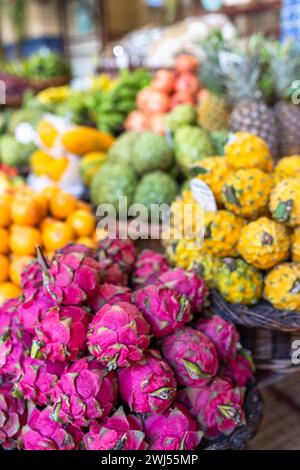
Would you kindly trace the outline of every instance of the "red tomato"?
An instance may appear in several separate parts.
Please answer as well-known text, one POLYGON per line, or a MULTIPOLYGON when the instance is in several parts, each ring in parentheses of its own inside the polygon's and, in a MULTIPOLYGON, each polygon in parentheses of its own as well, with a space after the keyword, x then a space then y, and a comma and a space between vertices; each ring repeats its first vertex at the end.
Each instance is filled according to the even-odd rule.
POLYGON ((178 56, 175 63, 175 68, 178 73, 189 72, 195 72, 198 66, 198 61, 194 56, 186 54, 181 54, 183 55, 178 56))
POLYGON ((125 122, 124 126, 127 131, 135 131, 139 132, 148 129, 148 121, 147 116, 140 111, 132 111, 128 116, 125 122))
POLYGON ((165 131, 165 114, 154 114, 150 116, 149 121, 149 125, 152 131, 161 135, 164 135, 165 131))
POLYGON ((152 88, 157 91, 165 92, 166 93, 170 93, 174 90, 175 80, 175 73, 172 71, 162 69, 157 72, 152 83, 152 88))
POLYGON ((178 92, 182 92, 192 94, 190 95, 194 94, 198 91, 199 85, 199 84, 198 80, 196 76, 188 72, 182 74, 177 78, 175 86, 175 90, 178 92))
POLYGON ((171 99, 171 109, 181 104, 195 104, 195 101, 194 96, 186 92, 178 92, 173 95, 171 99))

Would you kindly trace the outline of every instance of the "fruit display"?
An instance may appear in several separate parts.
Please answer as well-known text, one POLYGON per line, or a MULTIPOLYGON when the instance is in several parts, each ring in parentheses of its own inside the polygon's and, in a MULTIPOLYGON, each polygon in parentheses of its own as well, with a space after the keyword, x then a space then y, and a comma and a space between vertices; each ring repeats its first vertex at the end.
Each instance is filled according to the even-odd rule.
POLYGON ((50 188, 39 194, 23 184, 6 187, 0 196, 0 304, 7 298, 14 297, 16 292, 20 292, 21 280, 21 271, 34 258, 36 246, 41 246, 49 256, 56 250, 63 247, 67 243, 78 240, 83 244, 94 245, 93 237, 95 232, 96 220, 88 205, 84 205, 69 194, 65 193, 56 187, 50 188))
POLYGON ((129 131, 140 131, 151 130, 160 134, 164 134, 168 130, 172 129, 175 122, 178 121, 188 124, 196 121, 196 114, 191 105, 197 104, 197 97, 200 87, 197 75, 198 60, 192 56, 186 55, 180 55, 176 60, 174 70, 164 69, 158 70, 155 74, 149 86, 143 89, 138 93, 136 103, 138 108, 129 114, 125 123, 125 128, 129 131), (181 116, 175 117, 174 113, 168 112, 181 105, 181 116))
POLYGON ((296 276, 299 259, 299 215, 300 181, 298 173, 298 155, 286 156, 276 164, 272 158, 266 143, 261 138, 246 132, 239 132, 232 135, 224 149, 225 155, 221 157, 210 157, 191 164, 189 171, 191 176, 207 184, 212 191, 217 205, 217 211, 204 210, 204 219, 202 224, 203 212, 197 213, 196 206, 202 202, 193 191, 185 191, 172 203, 171 212, 177 211, 172 220, 171 238, 164 241, 167 259, 174 265, 200 274, 209 286, 216 289, 229 304, 256 305, 265 297, 276 309, 299 310, 299 290, 296 276), (203 242, 196 238, 196 227, 203 227, 203 242), (178 236, 184 223, 186 231, 183 237, 178 236), (284 277, 286 281, 281 288, 279 280, 284 277))
POLYGON ((239 334, 234 326, 208 310, 208 291, 203 279, 196 273, 170 267, 165 257, 149 249, 138 254, 132 240, 105 238, 95 244, 94 248, 74 243, 67 244, 54 252, 51 259, 38 247, 36 256, 22 272, 20 293, 0 306, 0 335, 1 367, 0 406, 2 415, 0 445, 4 449, 41 450, 194 450, 207 447, 211 440, 228 437, 237 429, 247 424, 248 415, 245 409, 245 391, 253 376, 254 370, 251 358, 241 347, 239 334))

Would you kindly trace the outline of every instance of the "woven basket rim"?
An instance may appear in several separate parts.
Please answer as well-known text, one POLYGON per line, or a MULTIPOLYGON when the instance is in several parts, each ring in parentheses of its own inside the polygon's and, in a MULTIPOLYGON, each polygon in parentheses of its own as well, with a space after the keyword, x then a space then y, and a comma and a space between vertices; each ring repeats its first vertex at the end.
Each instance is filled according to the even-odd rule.
POLYGON ((250 307, 246 305, 238 304, 233 304, 226 302, 219 292, 214 289, 211 292, 211 308, 213 312, 217 314, 219 313, 227 320, 236 324, 252 328, 262 328, 288 332, 293 332, 300 331, 300 312, 285 310, 279 310, 274 308, 270 303, 265 300, 260 301, 258 304, 250 307))
POLYGON ((213 441, 204 440, 201 446, 202 449, 207 450, 237 450, 244 449, 249 441, 254 437, 257 432, 263 417, 263 402, 261 394, 255 380, 250 380, 247 389, 245 397, 245 402, 246 424, 238 428, 228 436, 223 435, 215 440, 213 441))

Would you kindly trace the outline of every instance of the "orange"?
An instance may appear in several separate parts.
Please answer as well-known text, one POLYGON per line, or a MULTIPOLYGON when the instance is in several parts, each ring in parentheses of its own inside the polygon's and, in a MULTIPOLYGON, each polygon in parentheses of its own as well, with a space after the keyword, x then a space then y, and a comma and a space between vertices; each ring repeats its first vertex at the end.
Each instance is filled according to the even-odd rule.
POLYGON ((6 256, 2 255, 0 255, 0 283, 7 281, 7 280, 9 276, 9 260, 6 256))
POLYGON ((76 243, 79 244, 86 246, 89 248, 94 249, 98 246, 97 245, 91 238, 85 237, 81 237, 76 240, 76 243))
POLYGON ((5 254, 9 252, 9 232, 3 228, 0 228, 0 254, 5 254))
POLYGON ((35 247, 42 244, 42 239, 41 234, 38 229, 31 227, 27 227, 14 225, 11 230, 10 241, 9 239, 10 248, 13 254, 31 256, 35 255, 35 247))
POLYGON ((54 193, 54 194, 50 202, 50 209, 52 216, 58 219, 66 219, 70 214, 76 210, 77 206, 77 202, 75 197, 70 194, 63 191, 58 191, 54 193))
POLYGON ((22 285, 21 284, 21 275, 24 268, 30 261, 34 260, 34 257, 30 256, 18 256, 14 255, 11 260, 11 261, 9 269, 9 276, 11 281, 18 286, 22 285))
POLYGON ((74 232, 72 228, 66 223, 57 221, 51 224, 47 225, 43 232, 42 239, 43 237, 43 243, 45 247, 47 252, 52 252, 56 250, 61 248, 70 242, 74 241, 74 232))
POLYGON ((34 196, 30 195, 18 194, 12 203, 11 208, 11 217, 14 224, 24 226, 34 226, 40 221, 41 217, 41 209, 38 202, 34 196))
POLYGON ((97 228, 95 232, 94 237, 93 237, 95 242, 97 242, 105 239, 106 237, 107 239, 108 234, 107 230, 103 228, 97 228))
POLYGON ((9 196, 3 195, 0 198, 0 227, 8 227, 11 223, 11 217, 10 213, 11 201, 9 196))
POLYGON ((52 224, 57 221, 55 220, 57 219, 55 219, 51 217, 45 217, 47 218, 43 219, 39 227, 42 232, 46 229, 47 226, 52 224))
POLYGON ((40 195, 43 197, 50 203, 50 202, 56 193, 60 191, 60 190, 57 186, 53 185, 49 186, 48 186, 42 191, 41 191, 40 195))
POLYGON ((14 284, 10 282, 4 282, 0 284, 0 306, 4 304, 6 300, 19 297, 21 295, 22 291, 19 287, 14 284))
POLYGON ((78 200, 77 203, 77 209, 81 209, 86 211, 88 212, 92 212, 92 206, 86 202, 82 201, 83 200, 78 200))
POLYGON ((58 135, 58 132, 54 125, 45 119, 41 121, 40 122, 38 126, 38 133, 39 137, 43 144, 47 147, 52 147, 58 135))
POLYGON ((79 209, 74 212, 68 217, 67 222, 73 229, 78 237, 86 237, 91 236, 94 232, 96 224, 96 220, 93 214, 82 209, 79 209))

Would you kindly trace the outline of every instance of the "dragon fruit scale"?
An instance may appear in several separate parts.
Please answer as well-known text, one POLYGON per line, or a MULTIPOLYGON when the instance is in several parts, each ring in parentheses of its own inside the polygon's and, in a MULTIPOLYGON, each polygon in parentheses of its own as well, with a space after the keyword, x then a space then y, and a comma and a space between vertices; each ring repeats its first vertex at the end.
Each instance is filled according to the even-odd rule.
POLYGON ((119 302, 131 302, 132 291, 127 287, 121 285, 117 285, 105 283, 98 286, 97 287, 92 297, 90 297, 86 304, 94 313, 98 312, 105 304, 113 305, 119 302))
POLYGON ((57 252, 54 252, 58 255, 67 255, 76 253, 85 255, 85 257, 93 258, 97 261, 97 256, 96 251, 84 245, 79 244, 75 243, 69 243, 62 248, 55 251, 57 252))
POLYGON ((206 301, 208 293, 208 289, 203 279, 199 277, 196 272, 188 272, 181 268, 174 268, 176 269, 171 269, 162 274, 159 278, 158 281, 167 287, 176 290, 179 294, 184 295, 190 302, 193 312, 199 312, 202 308, 206 301))
POLYGON ((109 372, 98 363, 91 358, 85 357, 72 364, 61 376, 58 382, 54 385, 54 389, 52 394, 53 406, 53 410, 51 414, 52 419, 77 427, 88 426, 92 420, 100 418, 109 414, 117 401, 118 389, 117 378, 114 372, 109 372))
POLYGON ((26 420, 25 402, 12 396, 12 384, 5 384, 0 386, 0 446, 4 449, 9 450, 17 447, 17 442, 22 426, 26 420))
POLYGON ((94 293, 96 288, 100 281, 101 268, 98 262, 94 259, 90 257, 86 257, 84 253, 72 253, 65 255, 55 255, 49 268, 44 263, 43 272, 44 284, 49 293, 59 305, 81 305, 94 293))
POLYGON ((21 302, 19 298, 17 299, 11 299, 5 302, 0 308, 0 338, 7 335, 12 331, 16 331, 17 328, 20 328, 21 321, 19 313, 20 305, 21 307, 21 302))
POLYGON ((175 404, 175 407, 169 409, 160 415, 155 415, 151 414, 145 417, 144 424, 147 442, 149 442, 151 450, 195 450, 200 443, 203 433, 204 432, 198 430, 199 428, 198 424, 191 417, 185 408, 181 405, 175 404))
POLYGON ((88 324, 90 323, 91 317, 86 308, 71 306, 69 307, 53 307, 46 312, 43 320, 37 326, 35 336, 33 340, 31 351, 31 357, 36 357, 41 355, 46 358, 51 362, 57 362, 55 361, 65 362, 66 360, 73 361, 86 350, 86 340, 88 324))
POLYGON ((15 383, 13 392, 15 396, 25 399, 30 400, 37 405, 41 406, 49 404, 55 383, 56 383, 63 372, 66 366, 64 363, 52 363, 38 359, 33 359, 30 357, 26 357, 23 362, 21 367, 20 374, 15 383))
POLYGON ((239 347, 240 338, 235 325, 228 322, 218 315, 214 315, 209 318, 202 318, 196 323, 195 328, 209 338, 214 344, 217 350, 219 357, 222 361, 227 361, 235 356, 239 347))
POLYGON ((176 395, 176 381, 172 370, 167 363, 161 360, 159 353, 155 351, 148 355, 146 359, 138 364, 132 366, 128 368, 120 369, 118 373, 121 397, 124 402, 129 406, 130 410, 136 413, 151 413, 160 414, 170 407, 176 395))
POLYGON ((230 378, 236 386, 245 387, 248 383, 251 378, 253 378, 255 370, 255 366, 252 358, 250 353, 244 349, 240 348, 238 352, 234 358, 229 359, 226 363, 223 371, 226 378, 230 378))
POLYGON ((88 433, 84 436, 83 440, 85 449, 90 450, 144 450, 148 447, 144 440, 145 436, 142 424, 138 417, 131 415, 126 416, 122 407, 121 407, 110 417, 105 417, 101 423, 95 422, 91 423, 88 433))
POLYGON ((144 352, 150 344, 150 327, 137 307, 127 302, 120 302, 113 305, 107 304, 98 311, 89 326, 88 335, 88 347, 90 352, 99 362, 110 370, 116 369, 118 367, 127 367, 141 360, 144 352))
POLYGON ((132 269, 136 259, 136 249, 134 244, 132 240, 128 239, 123 239, 117 238, 115 239, 105 238, 98 243, 98 257, 99 261, 103 260, 108 259, 119 266, 123 272, 129 274, 132 269))
POLYGON ((42 286, 43 282, 42 270, 40 264, 37 259, 33 261, 28 263, 23 269, 21 276, 21 286, 25 295, 30 296, 32 291, 34 291, 42 286))
POLYGON ((20 305, 19 309, 19 313, 22 325, 25 331, 27 331, 33 334, 37 325, 42 321, 45 316, 46 312, 51 308, 55 306, 55 302, 48 292, 42 287, 38 287, 40 288, 31 289, 24 292, 24 301, 20 305))
POLYGON ((134 289, 142 288, 155 283, 160 275, 169 269, 169 265, 167 260, 165 256, 152 250, 143 250, 137 259, 134 268, 131 278, 131 282, 134 289))
POLYGON ((218 368, 218 361, 217 352, 213 343, 204 334, 189 327, 187 327, 182 330, 162 339, 162 352, 164 357, 170 364, 174 370, 178 382, 182 385, 187 385, 193 387, 205 385, 216 375, 218 368))
POLYGON ((22 446, 25 450, 71 450, 75 449, 75 437, 60 423, 56 422, 51 418, 52 408, 50 407, 45 408, 41 411, 36 408, 30 401, 29 403, 29 407, 27 424, 22 429, 20 441, 22 446))
POLYGON ((230 382, 217 377, 208 385, 196 388, 188 387, 178 392, 177 398, 182 404, 188 408, 192 416, 197 419, 201 427, 205 431, 204 436, 208 439, 212 439, 217 437, 221 434, 229 435, 238 427, 245 424, 245 415, 243 410, 244 394, 243 390, 239 388, 233 388, 230 382))
POLYGON ((151 285, 135 292, 133 296, 133 301, 142 313, 150 325, 155 336, 159 338, 165 336, 183 328, 185 324, 191 321, 192 317, 190 304, 186 297, 179 294, 173 289, 167 288, 162 285, 151 285))

